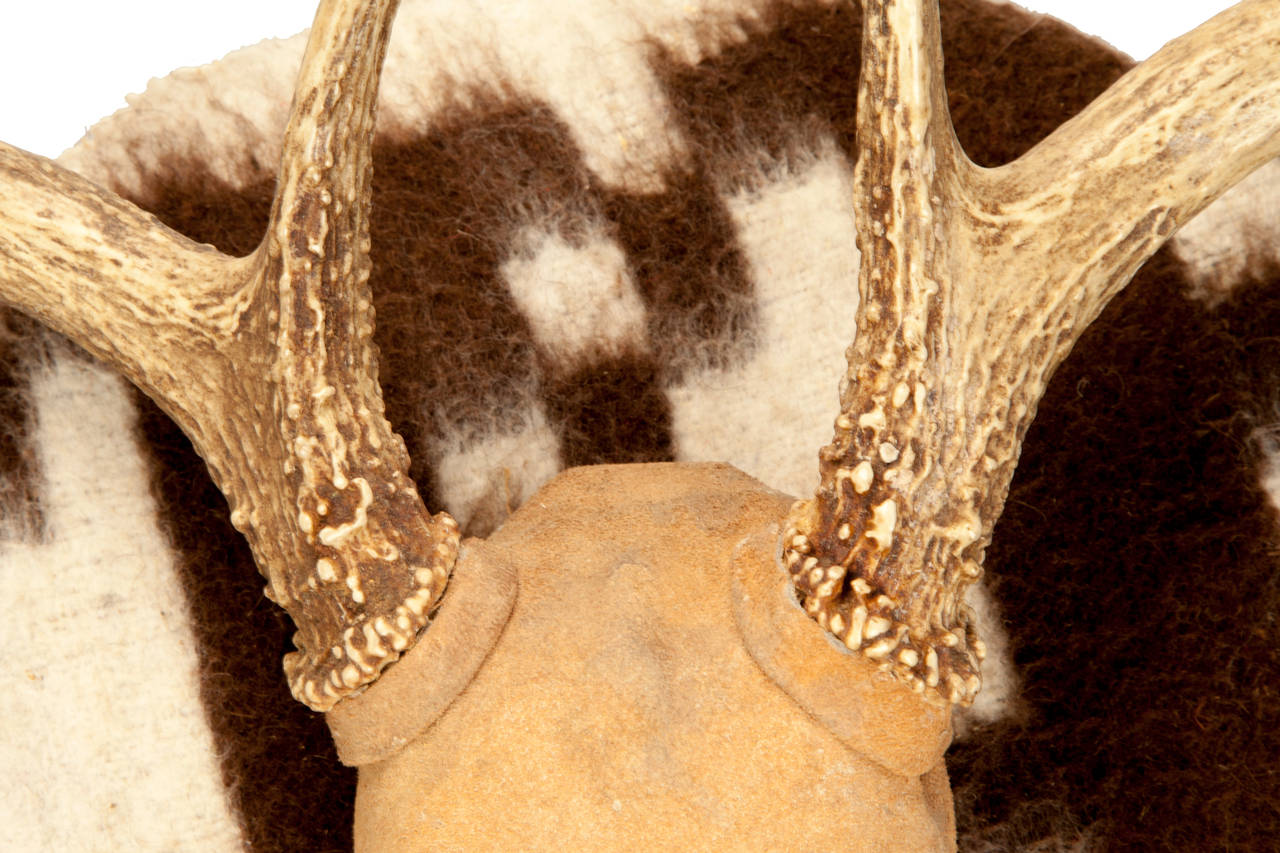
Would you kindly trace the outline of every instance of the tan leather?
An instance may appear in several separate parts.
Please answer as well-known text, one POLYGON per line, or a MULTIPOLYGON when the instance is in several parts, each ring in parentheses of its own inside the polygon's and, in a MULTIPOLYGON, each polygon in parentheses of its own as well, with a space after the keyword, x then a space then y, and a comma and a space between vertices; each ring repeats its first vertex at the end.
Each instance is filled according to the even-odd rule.
MULTIPOLYGON (((463 590, 501 590, 512 576, 519 587, 512 614, 469 684, 442 699, 422 678, 424 715, 404 691, 414 668, 437 666, 412 654, 399 663, 394 702, 379 700, 377 682, 340 721, 347 760, 360 764, 355 826, 356 851, 479 850, 787 850, 944 851, 956 848, 950 791, 942 758, 950 737, 949 710, 933 706, 834 643, 791 600, 776 560, 777 525, 791 501, 727 465, 663 465, 574 468, 549 483, 485 543, 469 542, 458 570, 463 590), (350 730, 366 715, 374 734, 362 740, 350 730)), ((494 609, 476 620, 490 626, 508 598, 495 594, 470 597, 494 609)), ((449 639, 436 639, 437 654, 448 654, 449 639)))

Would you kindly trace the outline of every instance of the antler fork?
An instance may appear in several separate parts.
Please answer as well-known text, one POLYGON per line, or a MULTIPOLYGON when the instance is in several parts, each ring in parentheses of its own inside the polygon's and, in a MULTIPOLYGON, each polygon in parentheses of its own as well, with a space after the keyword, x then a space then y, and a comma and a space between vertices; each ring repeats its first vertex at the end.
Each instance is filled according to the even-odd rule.
POLYGON ((379 73, 396 4, 393 0, 359 3, 324 0, 318 10, 298 80, 270 223, 259 249, 237 260, 185 239, 129 204, 45 160, 0 143, 0 180, 7 189, 0 211, 0 275, 5 299, 117 367, 161 406, 186 432, 229 501, 233 524, 247 536, 271 598, 289 611, 299 630, 284 666, 295 697, 317 710, 328 710, 342 697, 362 689, 413 643, 445 587, 460 542, 457 526, 447 514, 429 515, 408 475, 408 453, 386 420, 377 375, 369 279, 370 150, 379 73))
POLYGON ((857 322, 832 442, 820 451, 820 485, 814 498, 793 509, 784 540, 784 560, 806 609, 826 630, 928 694, 967 705, 979 689, 982 648, 963 602, 963 590, 980 576, 983 554, 1006 497, 1023 439, 1049 378, 1087 326, 1174 231, 1251 170, 1280 153, 1280 16, 1269 0, 1246 1, 1163 48, 1023 157, 998 169, 980 169, 963 154, 946 110, 937 4, 923 0, 865 0, 855 199, 861 263, 857 322))

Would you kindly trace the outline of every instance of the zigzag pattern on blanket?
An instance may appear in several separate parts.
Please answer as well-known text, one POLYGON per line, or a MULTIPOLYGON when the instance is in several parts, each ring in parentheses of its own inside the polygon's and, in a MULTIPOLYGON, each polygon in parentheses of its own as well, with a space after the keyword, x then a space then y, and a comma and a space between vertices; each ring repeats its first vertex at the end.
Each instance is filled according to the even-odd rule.
MULTIPOLYGON (((631 46, 580 80, 548 67, 555 46, 524 46, 517 21, 434 29, 411 15, 407 27, 453 63, 438 73, 474 84, 441 99, 439 81, 391 89, 375 161, 374 286, 388 415, 406 440, 428 505, 453 510, 474 534, 489 531, 562 466, 603 462, 720 458, 796 495, 812 489, 814 451, 828 436, 843 348, 851 337, 857 253, 846 239, 859 20, 842 6, 709 3, 700 29, 657 3, 649 13, 618 2, 594 24, 631 46), (479 50, 447 41, 465 30, 489 34, 479 50), (599 115, 621 104, 617 134, 599 115)), ((1185 299, 1185 268, 1166 256, 1148 266, 1062 369, 1035 425, 988 560, 996 609, 1004 608, 1024 689, 989 684, 974 734, 950 758, 964 849, 1078 849, 1095 845, 1246 848, 1274 836, 1256 817, 1280 796, 1273 774, 1248 780, 1246 756, 1278 755, 1273 615, 1280 607, 1272 560, 1279 540, 1257 480, 1256 433, 1276 402, 1253 389, 1277 386, 1280 273, 1260 268, 1212 314, 1185 299), (1190 809, 1179 792, 1195 789, 1202 804, 1190 809)), ((225 503, 172 423, 139 397, 140 422, 162 529, 173 544, 201 674, 199 688, 225 784, 245 838, 255 850, 342 849, 347 846, 354 775, 337 764, 323 722, 289 698, 277 665, 290 631, 283 614, 263 601, 247 548, 225 519, 225 503)), ((968 1, 943 9, 948 86, 960 138, 974 159, 992 165, 1015 157, 1090 100, 1124 70, 1120 58, 1055 23, 968 1)), ((199 141, 172 139, 174 151, 121 168, 118 186, 181 231, 237 254, 252 250, 265 222, 273 180, 262 146, 206 168, 191 162, 199 141)), ((32 483, 31 448, 0 451, 17 494, 48 496, 32 483)), ((20 397, 28 373, 20 366, 9 384, 20 397)), ((32 410, 17 405, 8 423, 27 424, 32 410)))

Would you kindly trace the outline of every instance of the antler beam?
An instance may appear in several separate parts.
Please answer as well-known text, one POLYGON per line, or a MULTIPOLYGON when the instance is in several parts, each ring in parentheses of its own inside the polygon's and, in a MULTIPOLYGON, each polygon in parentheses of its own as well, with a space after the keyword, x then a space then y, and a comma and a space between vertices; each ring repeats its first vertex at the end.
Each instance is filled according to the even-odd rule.
POLYGON ((232 521, 248 538, 272 599, 286 608, 299 628, 284 666, 294 695, 316 710, 329 710, 340 698, 359 691, 414 643, 444 589, 459 548, 458 526, 446 515, 429 516, 407 472, 409 461, 403 443, 386 421, 378 380, 369 279, 370 152, 378 78, 396 2, 387 0, 364 3, 329 0, 320 4, 302 65, 286 136, 278 189, 266 237, 254 255, 236 260, 188 241, 137 209, 45 160, 0 144, 0 178, 6 189, 0 213, 0 297, 37 317, 123 371, 166 410, 192 439, 231 505, 232 521))
POLYGON ((967 705, 979 689, 983 649, 962 599, 965 588, 980 576, 984 551, 1007 494, 1023 438, 1050 376, 1091 320, 1178 227, 1252 169, 1280 153, 1280 17, 1272 0, 1245 2, 1170 44, 1122 79, 1085 111, 1015 162, 989 171, 971 163, 957 144, 946 105, 936 3, 931 0, 866 0, 858 117, 860 155, 855 175, 858 245, 862 253, 856 331, 832 442, 820 452, 820 484, 814 498, 793 508, 783 539, 783 558, 806 610, 827 630, 931 697, 967 705))

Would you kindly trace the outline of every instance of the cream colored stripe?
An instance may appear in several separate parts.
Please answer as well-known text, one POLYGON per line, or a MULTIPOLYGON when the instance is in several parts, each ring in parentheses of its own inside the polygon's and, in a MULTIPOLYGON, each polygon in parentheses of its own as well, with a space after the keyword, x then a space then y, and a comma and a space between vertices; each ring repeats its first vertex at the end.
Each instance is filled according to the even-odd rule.
POLYGON ((726 200, 752 279, 759 314, 753 349, 743 362, 729 369, 695 373, 670 391, 673 408, 673 437, 679 460, 723 460, 791 495, 807 495, 817 485, 816 449, 828 441, 838 404, 837 385, 844 371, 843 352, 853 338, 859 256, 853 241, 852 173, 846 161, 829 144, 827 152, 796 173, 783 175, 756 191, 739 193, 726 200))
POLYGON ((198 693, 195 650, 182 594, 165 543, 155 524, 156 512, 133 436, 134 411, 119 379, 100 368, 69 357, 58 357, 49 369, 33 380, 32 392, 39 422, 36 437, 45 482, 43 500, 51 540, 43 545, 6 545, 0 555, 8 616, 0 630, 0 769, 8 776, 0 806, 0 822, 13 849, 70 851, 93 850, 240 851, 240 831, 227 803, 198 693))

